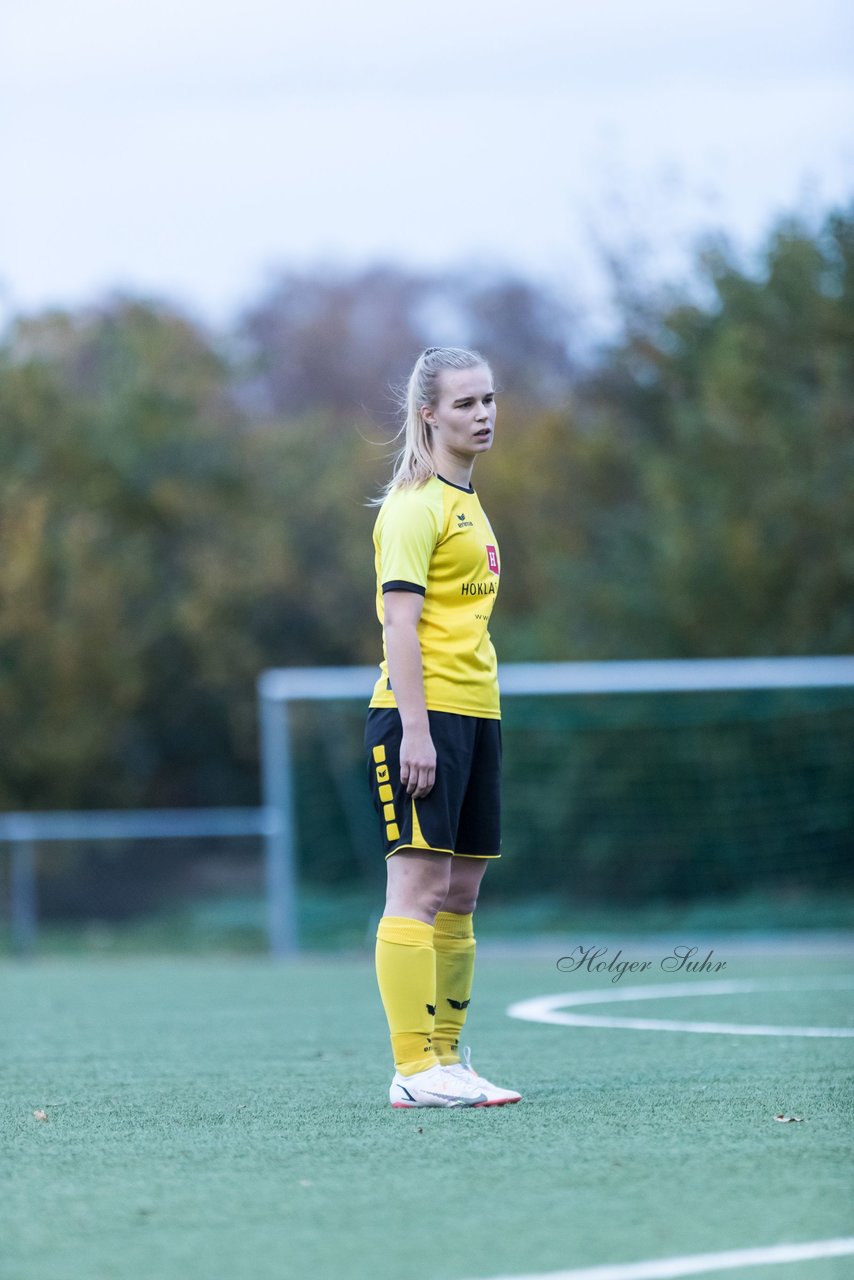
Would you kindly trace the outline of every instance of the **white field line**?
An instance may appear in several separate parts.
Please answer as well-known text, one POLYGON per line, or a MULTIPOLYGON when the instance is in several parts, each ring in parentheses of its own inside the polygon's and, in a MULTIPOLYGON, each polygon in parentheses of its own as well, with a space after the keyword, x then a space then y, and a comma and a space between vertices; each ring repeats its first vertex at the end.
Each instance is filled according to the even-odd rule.
POLYGON ((686 980, 680 983, 618 988, 540 996, 511 1004, 506 1011, 508 1016, 522 1020, 560 1025, 713 1034, 790 1037, 854 1038, 854 1028, 834 1027, 806 1027, 702 1021, 684 1021, 570 1013, 565 1011, 568 1006, 592 1005, 632 1001, 773 991, 847 989, 854 986, 854 976, 828 977, 822 979, 790 980, 735 980, 707 982, 686 980))
POLYGON ((490 1277, 489 1280, 670 1280, 674 1278, 762 1265, 787 1263, 827 1257, 840 1257, 854 1254, 854 1236, 799 1244, 784 1244, 714 1253, 699 1254, 633 1263, 606 1264, 578 1269, 490 1277))

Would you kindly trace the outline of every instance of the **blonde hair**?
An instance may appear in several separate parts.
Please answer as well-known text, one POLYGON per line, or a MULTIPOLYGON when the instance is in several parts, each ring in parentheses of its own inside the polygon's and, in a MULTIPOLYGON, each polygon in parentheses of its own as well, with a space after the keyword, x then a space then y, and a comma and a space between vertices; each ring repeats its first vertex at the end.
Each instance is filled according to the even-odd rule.
POLYGON ((490 368, 485 358, 477 351, 454 347, 430 347, 419 356, 412 370, 405 390, 400 398, 404 421, 395 439, 404 438, 403 447, 396 457, 392 478, 370 505, 378 505, 395 489, 421 486, 437 474, 432 445, 432 429, 424 419, 421 410, 422 405, 436 406, 440 390, 439 381, 441 373, 446 370, 455 371, 481 367, 490 368))

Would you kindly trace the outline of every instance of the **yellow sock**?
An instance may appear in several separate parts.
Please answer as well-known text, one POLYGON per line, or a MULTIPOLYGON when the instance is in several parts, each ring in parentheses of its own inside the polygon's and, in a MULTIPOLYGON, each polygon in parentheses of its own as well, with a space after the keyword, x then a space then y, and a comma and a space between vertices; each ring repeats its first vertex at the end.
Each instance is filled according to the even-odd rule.
POLYGON ((434 931, 434 945, 436 956, 436 1014, 433 1044, 439 1061, 443 1066, 459 1062, 459 1040, 472 992, 475 957, 475 943, 472 914, 463 915, 441 911, 435 916, 434 931))
POLYGON ((402 1075, 411 1075, 436 1066, 438 1061, 432 1045, 436 992, 436 964, 433 943, 434 927, 416 919, 384 916, 379 922, 376 949, 376 968, 378 984, 389 1027, 395 1067, 402 1075))

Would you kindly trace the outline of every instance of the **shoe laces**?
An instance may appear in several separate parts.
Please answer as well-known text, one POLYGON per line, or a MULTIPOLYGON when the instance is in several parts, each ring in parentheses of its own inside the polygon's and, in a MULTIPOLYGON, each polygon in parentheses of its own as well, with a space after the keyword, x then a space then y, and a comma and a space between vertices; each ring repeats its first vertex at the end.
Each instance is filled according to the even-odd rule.
POLYGON ((461 1061, 445 1068, 447 1070, 458 1076, 467 1080, 472 1083, 476 1083, 482 1079, 476 1072, 471 1064, 471 1049, 467 1046, 461 1050, 461 1061))

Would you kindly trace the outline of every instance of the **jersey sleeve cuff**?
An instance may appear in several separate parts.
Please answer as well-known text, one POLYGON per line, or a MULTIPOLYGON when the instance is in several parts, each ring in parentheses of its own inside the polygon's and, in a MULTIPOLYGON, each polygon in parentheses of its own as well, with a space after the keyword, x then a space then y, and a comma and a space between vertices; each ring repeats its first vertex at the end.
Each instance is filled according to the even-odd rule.
POLYGON ((409 591, 424 596, 426 595, 426 588, 418 584, 403 580, 394 580, 382 583, 382 593, 384 594, 389 591, 409 591))

